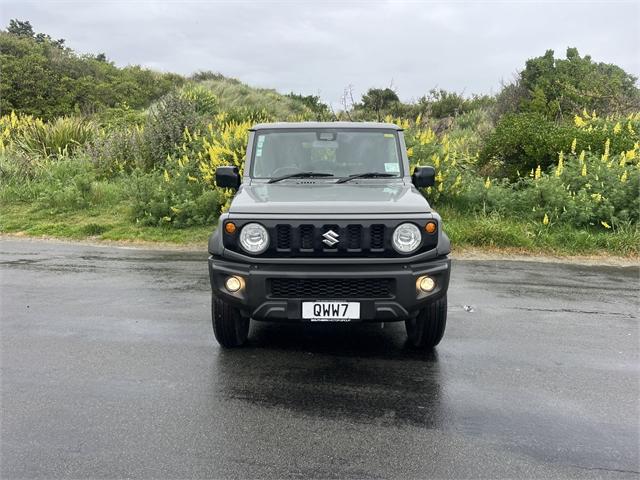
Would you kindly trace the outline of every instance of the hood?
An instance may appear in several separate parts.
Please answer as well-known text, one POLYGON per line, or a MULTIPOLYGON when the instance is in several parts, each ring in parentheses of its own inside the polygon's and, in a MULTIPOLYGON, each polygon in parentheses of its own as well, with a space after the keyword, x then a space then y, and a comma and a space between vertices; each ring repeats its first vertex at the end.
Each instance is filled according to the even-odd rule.
POLYGON ((229 213, 258 214, 334 214, 338 213, 369 214, 389 214, 426 213, 431 211, 429 204, 413 185, 370 183, 349 183, 339 184, 318 182, 311 184, 307 183, 285 184, 244 184, 237 193, 229 209, 229 213))

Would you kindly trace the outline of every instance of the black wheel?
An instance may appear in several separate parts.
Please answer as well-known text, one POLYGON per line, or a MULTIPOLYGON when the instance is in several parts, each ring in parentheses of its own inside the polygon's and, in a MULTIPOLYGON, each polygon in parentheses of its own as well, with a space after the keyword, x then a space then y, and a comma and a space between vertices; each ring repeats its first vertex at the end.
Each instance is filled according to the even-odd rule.
POLYGON ((409 344, 413 347, 427 350, 436 346, 441 340, 444 334, 446 325, 447 309, 447 297, 445 296, 429 304, 419 312, 416 318, 407 320, 405 322, 408 339, 409 344))
POLYGON ((240 347, 246 343, 248 336, 250 319, 242 316, 239 310, 214 296, 212 296, 212 321, 214 334, 216 339, 221 346, 228 348, 240 347))

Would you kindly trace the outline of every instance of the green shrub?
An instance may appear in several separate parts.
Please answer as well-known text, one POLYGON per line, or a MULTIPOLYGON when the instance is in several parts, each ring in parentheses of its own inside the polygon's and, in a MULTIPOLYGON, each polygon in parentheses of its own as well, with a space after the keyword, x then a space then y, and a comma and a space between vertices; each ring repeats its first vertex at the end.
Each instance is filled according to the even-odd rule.
POLYGON ((201 124, 202 120, 197 111, 196 104, 178 93, 174 92, 165 96, 155 105, 151 108, 145 124, 142 136, 143 143, 145 147, 142 156, 143 167, 148 170, 158 166, 163 166, 167 156, 175 153, 178 145, 182 140, 185 129, 193 131, 201 124))
POLYGON ((535 113, 507 114, 498 123, 495 129, 488 137, 480 154, 480 164, 488 166, 491 174, 498 176, 506 176, 514 180, 520 174, 525 174, 540 165, 544 170, 556 162, 559 152, 570 153, 575 138, 574 150, 584 150, 599 154, 603 154, 608 140, 611 155, 630 150, 638 139, 637 132, 640 128, 640 122, 636 120, 628 120, 632 125, 632 129, 620 127, 620 132, 614 133, 615 126, 621 121, 600 119, 588 128, 581 128, 575 124, 557 123, 546 119, 543 115, 535 113))
POLYGON ((143 129, 136 126, 101 132, 92 143, 88 145, 87 151, 93 162, 99 175, 104 176, 111 176, 123 172, 129 172, 136 168, 145 166, 146 152, 144 141, 143 129))
POLYGON ((182 99, 191 103, 198 114, 212 116, 218 113, 218 101, 216 96, 208 89, 200 85, 188 85, 181 90, 179 94, 182 99))
POLYGON ((495 212, 499 214, 516 218, 527 218, 545 225, 557 223, 579 227, 592 226, 601 229, 617 228, 638 222, 640 214, 640 172, 635 161, 626 159, 622 154, 606 159, 594 154, 572 154, 563 157, 562 164, 550 167, 547 173, 537 168, 532 176, 525 176, 514 182, 503 180, 484 181, 480 178, 471 176, 464 179, 464 191, 456 197, 447 197, 447 202, 465 210, 486 213, 495 212))
POLYGON ((132 215, 135 222, 144 225, 166 225, 178 228, 199 225, 213 225, 220 212, 221 202, 221 195, 219 191, 210 189, 203 189, 201 185, 191 181, 186 175, 173 177, 168 174, 158 172, 144 173, 139 172, 133 176, 129 189, 129 193, 132 204, 132 215))

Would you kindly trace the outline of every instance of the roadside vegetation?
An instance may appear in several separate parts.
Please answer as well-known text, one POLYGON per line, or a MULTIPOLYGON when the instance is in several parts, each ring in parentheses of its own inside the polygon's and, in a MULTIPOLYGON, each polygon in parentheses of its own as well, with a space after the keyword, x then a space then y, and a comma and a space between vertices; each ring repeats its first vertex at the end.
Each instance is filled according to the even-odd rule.
POLYGON ((199 72, 189 78, 132 67, 118 68, 103 55, 77 55, 61 41, 34 32, 29 22, 14 21, 0 34, 0 231, 61 237, 159 241, 182 243, 204 242, 232 193, 215 187, 213 179, 216 166, 234 164, 242 169, 248 130, 255 122, 283 120, 386 120, 404 127, 411 163, 437 167, 437 185, 424 191, 425 196, 444 217, 446 229, 456 247, 508 248, 537 253, 638 255, 640 247, 639 217, 640 213, 640 94, 634 78, 615 65, 598 63, 570 48, 563 59, 550 52, 528 61, 515 80, 494 96, 468 96, 436 89, 412 103, 403 103, 391 88, 371 89, 357 101, 346 88, 341 111, 334 112, 317 97, 253 88, 217 73, 199 72))

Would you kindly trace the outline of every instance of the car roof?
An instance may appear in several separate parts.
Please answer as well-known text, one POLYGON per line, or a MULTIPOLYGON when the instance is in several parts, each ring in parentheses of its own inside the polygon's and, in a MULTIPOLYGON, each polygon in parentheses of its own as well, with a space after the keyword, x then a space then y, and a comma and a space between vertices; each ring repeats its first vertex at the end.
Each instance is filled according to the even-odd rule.
POLYGON ((325 128, 330 129, 362 129, 401 130, 403 129, 398 126, 390 123, 372 122, 351 122, 340 121, 336 122, 285 122, 263 123, 257 124, 252 127, 251 130, 280 129, 321 129, 325 128))

